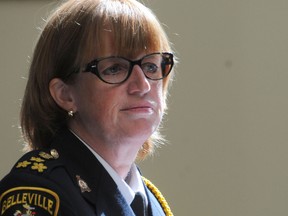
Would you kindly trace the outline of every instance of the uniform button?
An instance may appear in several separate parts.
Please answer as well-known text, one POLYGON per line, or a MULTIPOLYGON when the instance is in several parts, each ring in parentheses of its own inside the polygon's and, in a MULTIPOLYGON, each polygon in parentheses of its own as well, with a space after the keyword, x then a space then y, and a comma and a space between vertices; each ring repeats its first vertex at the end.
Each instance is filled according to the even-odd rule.
POLYGON ((52 149, 50 152, 50 153, 53 157, 54 159, 58 159, 59 157, 59 155, 56 149, 52 149))

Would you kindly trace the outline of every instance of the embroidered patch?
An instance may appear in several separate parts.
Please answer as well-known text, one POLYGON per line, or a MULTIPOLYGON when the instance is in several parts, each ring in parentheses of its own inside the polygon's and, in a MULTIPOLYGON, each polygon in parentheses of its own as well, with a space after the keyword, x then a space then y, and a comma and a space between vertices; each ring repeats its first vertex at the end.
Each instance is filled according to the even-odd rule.
POLYGON ((59 154, 58 154, 57 150, 53 149, 51 150, 51 154, 44 152, 43 151, 39 153, 38 157, 32 157, 28 160, 18 162, 16 166, 17 169, 24 168, 29 168, 38 172, 38 173, 42 173, 48 168, 45 164, 46 160, 55 159, 59 158, 59 154))
POLYGON ((47 169, 47 165, 46 167, 43 163, 35 163, 37 162, 33 163, 33 166, 31 166, 32 171, 33 170, 37 170, 40 174, 41 173, 46 169, 47 169))
POLYGON ((7 216, 13 215, 16 216, 30 216, 35 215, 48 216, 56 216, 58 213, 60 202, 58 195, 54 192, 48 189, 35 187, 17 187, 6 191, 1 195, 0 200, 0 215, 7 216))
POLYGON ((39 155, 41 157, 48 160, 49 159, 53 159, 53 156, 48 153, 44 152, 40 152, 39 155))
POLYGON ((25 161, 21 162, 18 162, 17 166, 15 167, 18 168, 24 168, 31 164, 31 162, 25 161))
POLYGON ((29 160, 34 161, 39 163, 42 162, 46 161, 38 157, 31 157, 31 159, 29 160))

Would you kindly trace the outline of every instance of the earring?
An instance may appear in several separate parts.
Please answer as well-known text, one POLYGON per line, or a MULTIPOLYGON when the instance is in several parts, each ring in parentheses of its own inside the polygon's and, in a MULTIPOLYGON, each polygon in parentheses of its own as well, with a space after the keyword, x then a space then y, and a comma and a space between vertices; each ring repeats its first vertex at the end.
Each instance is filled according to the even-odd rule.
POLYGON ((68 111, 68 116, 72 118, 73 116, 74 118, 74 114, 73 110, 69 110, 71 111, 68 111))

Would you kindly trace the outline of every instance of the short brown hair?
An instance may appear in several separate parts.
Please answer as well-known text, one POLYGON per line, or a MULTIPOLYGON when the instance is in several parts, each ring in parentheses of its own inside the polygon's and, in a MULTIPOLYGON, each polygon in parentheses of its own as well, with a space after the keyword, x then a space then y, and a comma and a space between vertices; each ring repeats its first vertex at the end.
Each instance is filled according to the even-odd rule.
MULTIPOLYGON (((103 31, 107 31, 111 33, 115 42, 115 51, 122 55, 133 55, 147 50, 147 52, 156 51, 172 51, 167 37, 159 22, 150 9, 135 0, 69 0, 60 6, 50 15, 38 40, 30 67, 29 76, 23 100, 21 112, 21 124, 23 136, 30 149, 37 149, 45 147, 49 147, 51 140, 58 130, 66 126, 68 121, 66 111, 60 108, 54 101, 49 92, 49 82, 54 78, 60 78, 66 82, 73 80, 73 74, 91 60, 95 51, 95 48, 101 46, 103 31)), ((157 138, 152 136, 144 144, 138 155, 141 159, 152 152, 154 144, 157 138)), ((171 76, 163 80, 164 86, 164 94, 166 95, 168 84, 171 76)))

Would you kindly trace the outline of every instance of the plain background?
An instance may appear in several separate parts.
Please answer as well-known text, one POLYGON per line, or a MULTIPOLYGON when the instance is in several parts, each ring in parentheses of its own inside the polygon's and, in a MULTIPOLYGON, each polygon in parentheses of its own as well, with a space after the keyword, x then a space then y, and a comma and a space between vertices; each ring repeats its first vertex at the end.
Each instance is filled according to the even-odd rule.
MULTIPOLYGON (((154 157, 149 159, 141 164, 143 174, 154 182, 161 190, 170 204, 175 215, 228 216, 280 216, 288 214, 288 132, 288 103, 287 99, 288 81, 288 29, 287 25, 288 15, 288 0, 282 0, 155 0, 146 0, 146 4, 151 7, 165 27, 180 60, 176 70, 177 75, 172 88, 169 100, 169 111, 166 117, 163 131, 169 143, 158 150, 154 157)), ((41 24, 41 20, 53 6, 50 1, 34 0, 5 1, 0 0, 0 88, 1 110, 0 115, 1 149, 0 177, 4 176, 20 156, 22 147, 18 125, 19 110, 29 66, 29 61, 41 24)))

